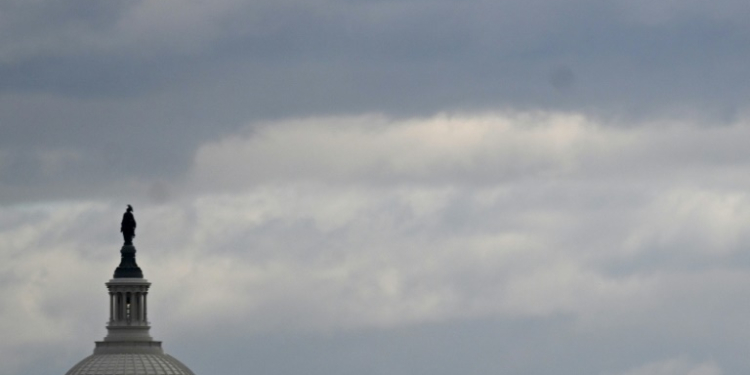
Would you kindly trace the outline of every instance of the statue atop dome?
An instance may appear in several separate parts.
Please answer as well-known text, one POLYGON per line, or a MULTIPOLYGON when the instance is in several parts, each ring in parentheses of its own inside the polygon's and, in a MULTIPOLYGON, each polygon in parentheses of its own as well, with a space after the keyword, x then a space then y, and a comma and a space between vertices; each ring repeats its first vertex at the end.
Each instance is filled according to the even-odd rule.
POLYGON ((128 209, 124 215, 121 228, 126 243, 121 247, 121 261, 112 278, 106 284, 109 296, 109 320, 106 326, 107 334, 102 341, 96 341, 93 353, 73 366, 65 375, 167 375, 195 375, 191 370, 178 360, 166 354, 162 348, 162 342, 151 338, 148 308, 150 282, 143 278, 143 273, 137 264, 135 259, 136 249, 132 244, 136 225, 132 212, 132 206, 128 205, 128 209))
POLYGON ((114 278, 143 278, 143 274, 136 262, 135 256, 136 250, 132 242, 135 235, 136 222, 132 213, 133 209, 131 205, 128 205, 125 213, 124 213, 121 225, 121 229, 124 239, 124 244, 121 249, 121 260, 120 264, 116 269, 114 273, 114 278))
POLYGON ((132 213, 133 209, 131 205, 127 205, 127 209, 123 216, 121 224, 121 232, 123 235, 124 241, 124 245, 132 245, 132 240, 135 236, 136 222, 132 213))

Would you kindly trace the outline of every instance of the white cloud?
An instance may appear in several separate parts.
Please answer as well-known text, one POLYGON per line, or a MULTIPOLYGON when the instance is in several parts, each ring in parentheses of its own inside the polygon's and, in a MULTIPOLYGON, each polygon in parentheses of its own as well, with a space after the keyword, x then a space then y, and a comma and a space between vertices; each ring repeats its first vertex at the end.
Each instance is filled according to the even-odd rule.
MULTIPOLYGON (((254 296, 241 302, 221 293, 210 295, 211 304, 193 297, 181 311, 208 315, 201 307, 223 303, 248 309, 221 309, 232 315, 278 320, 275 326, 291 326, 284 318, 306 327, 387 325, 494 314, 525 315, 574 314, 596 322, 614 311, 629 311, 638 317, 671 292, 660 288, 665 279, 640 275, 637 265, 624 276, 609 275, 606 266, 650 256, 654 250, 680 251, 688 240, 697 259, 730 256, 742 241, 741 230, 749 206, 742 192, 724 190, 724 180, 713 181, 722 188, 685 185, 685 179, 671 180, 675 173, 694 172, 695 164, 679 165, 680 148, 666 152, 663 164, 647 165, 640 159, 662 150, 676 127, 613 129, 600 126, 580 116, 536 113, 469 117, 443 115, 423 120, 390 121, 376 116, 303 120, 269 124, 252 133, 230 137, 203 147, 197 154, 192 183, 201 191, 222 190, 226 193, 202 196, 191 209, 197 231, 190 231, 196 257, 209 257, 212 249, 221 249, 221 255, 212 261, 192 260, 201 264, 170 267, 174 269, 201 269, 206 278, 190 276, 195 287, 244 279, 246 289, 233 291, 254 296), (471 180, 456 181, 453 176, 464 175, 479 179, 485 171, 529 170, 473 185, 471 180), (306 231, 312 244, 290 237, 272 244, 262 237, 268 229, 278 233, 306 231), (277 313, 292 299, 306 307, 291 319, 277 313), (665 177, 631 187, 621 181, 643 174, 665 177), (612 167, 633 164, 646 170, 627 170, 612 180, 612 167), (314 294, 324 295, 325 303, 305 297, 314 294), (603 190, 590 195, 588 189, 599 184, 603 190)), ((687 126, 691 142, 707 135, 725 139, 746 131, 740 125, 717 135, 715 130, 687 126)))
MULTIPOLYGON (((704 340, 717 331, 730 337, 745 334, 736 326, 750 310, 750 306, 731 297, 750 287, 750 278, 738 258, 750 240, 741 230, 750 219, 750 202, 733 172, 747 167, 746 150, 724 147, 748 131, 743 124, 719 129, 665 126, 612 129, 578 115, 533 113, 508 115, 452 116, 397 121, 375 116, 287 121, 205 144, 196 154, 192 178, 181 187, 185 193, 158 206, 136 203, 138 260, 153 285, 151 307, 156 337, 180 335, 185 326, 204 333, 233 331, 254 334, 274 332, 346 332, 462 320, 570 317, 576 332, 594 336, 606 331, 648 330, 679 339, 704 340), (692 151, 722 156, 708 164, 682 156, 692 151), (716 309, 724 311, 725 319, 715 320, 716 309), (655 153, 661 156, 658 163, 647 163, 655 153), (681 145, 671 144, 679 134, 681 145)), ((0 322, 11 341, 33 346, 45 342, 80 342, 83 331, 91 341, 104 334, 103 323, 106 297, 102 284, 117 264, 118 224, 124 203, 68 202, 50 205, 8 207, 0 216, 0 245, 3 283, 1 299, 14 302, 0 309, 0 322)), ((720 374, 714 365, 666 361, 631 370, 625 374, 720 374)))
POLYGON ((196 156, 194 174, 195 183, 217 187, 228 186, 247 186, 258 182, 300 180, 329 181, 373 181, 393 179, 424 181, 436 180, 459 182, 461 178, 498 180, 565 172, 572 168, 579 149, 597 141, 600 130, 593 128, 585 118, 577 115, 530 113, 513 115, 457 116, 440 115, 435 118, 392 121, 376 116, 349 118, 319 118, 279 123, 262 127, 246 136, 234 136, 202 146, 196 156))
POLYGON ((533 179, 543 182, 559 179, 574 179, 587 182, 618 183, 622 185, 645 184, 660 188, 666 185, 677 186, 733 185, 748 180, 739 172, 747 167, 750 155, 742 140, 750 135, 750 126, 743 122, 719 128, 664 122, 624 128, 597 122, 577 114, 535 112, 531 113, 491 113, 480 115, 440 115, 430 118, 391 120, 377 116, 305 119, 268 124, 203 145, 195 156, 192 183, 205 188, 243 188, 263 183, 299 181, 379 183, 383 182, 441 184, 515 184, 533 179))

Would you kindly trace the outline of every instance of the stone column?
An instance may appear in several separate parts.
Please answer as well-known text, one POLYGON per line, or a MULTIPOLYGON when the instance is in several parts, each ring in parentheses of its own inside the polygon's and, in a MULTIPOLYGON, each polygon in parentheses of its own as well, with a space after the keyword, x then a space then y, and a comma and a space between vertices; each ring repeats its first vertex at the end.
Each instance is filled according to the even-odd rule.
POLYGON ((135 295, 135 320, 139 323, 142 319, 142 310, 141 312, 142 306, 142 301, 141 303, 142 293, 140 292, 136 292, 135 295))
POLYGON ((109 317, 110 325, 112 321, 113 323, 114 317, 114 312, 116 304, 115 303, 114 294, 113 292, 109 292, 110 301, 109 299, 109 301, 110 313, 109 317))

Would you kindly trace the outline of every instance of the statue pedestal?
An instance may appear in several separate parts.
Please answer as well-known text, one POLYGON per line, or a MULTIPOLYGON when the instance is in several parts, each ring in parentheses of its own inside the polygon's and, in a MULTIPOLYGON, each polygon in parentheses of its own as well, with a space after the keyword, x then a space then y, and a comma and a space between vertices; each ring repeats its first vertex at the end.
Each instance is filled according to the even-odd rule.
POLYGON ((135 258, 136 248, 132 245, 124 245, 121 250, 121 260, 120 264, 116 269, 114 273, 114 278, 143 278, 143 273, 137 264, 135 258))

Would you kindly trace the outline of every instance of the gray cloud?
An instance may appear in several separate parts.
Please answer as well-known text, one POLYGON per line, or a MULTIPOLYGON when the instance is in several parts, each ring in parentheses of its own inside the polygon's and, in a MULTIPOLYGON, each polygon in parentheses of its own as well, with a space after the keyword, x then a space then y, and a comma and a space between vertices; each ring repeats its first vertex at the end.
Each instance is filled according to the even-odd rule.
MULTIPOLYGON (((452 116, 392 121, 376 116, 292 120, 253 126, 202 146, 181 185, 143 186, 133 202, 139 222, 139 262, 154 286, 150 305, 155 337, 165 341, 167 350, 197 370, 242 374, 252 365, 279 374, 306 368, 312 373, 455 373, 457 369, 474 369, 478 372, 600 374, 736 373, 750 366, 736 350, 750 333, 741 328, 750 307, 740 296, 750 283, 744 251, 750 241, 742 230, 750 220, 750 201, 736 172, 746 169, 745 150, 732 145, 743 140, 747 125, 708 127, 679 124, 627 128, 602 125, 577 114, 518 113, 452 116), (507 166, 525 170, 484 179, 476 177, 507 166), (173 188, 180 191, 156 205, 145 202, 173 188)), ((94 322, 106 316, 103 286, 117 262, 117 223, 125 202, 105 197, 98 200, 13 205, 0 213, 1 298, 12 302, 0 311, 0 323, 7 336, 0 360, 20 375, 56 366, 66 369, 87 352, 105 330, 94 322), (71 349, 40 364, 33 358, 12 354, 21 351, 47 353, 50 341, 71 349)))
POLYGON ((739 1, 625 2, 566 1, 231 1, 176 3, 160 0, 97 3, 76 0, 63 3, 7 1, 0 5, 0 298, 1 364, 10 375, 62 372, 86 354, 103 333, 105 288, 101 287, 116 264, 117 223, 125 203, 134 204, 139 221, 139 261, 153 285, 154 336, 199 373, 246 374, 249 367, 267 373, 351 374, 522 373, 626 375, 711 375, 748 372, 747 356, 739 352, 750 332, 743 328, 750 306, 740 297, 749 286, 746 226, 750 219, 747 140, 747 4, 739 1))
POLYGON ((76 187, 35 193, 44 172, 36 161, 45 149, 76 149, 81 159, 64 167, 54 181, 71 175, 95 191, 111 190, 129 180, 152 181, 155 176, 183 177, 191 153, 203 142, 259 120, 322 115, 381 113, 391 116, 423 116, 446 110, 470 111, 503 108, 565 110, 640 121, 656 116, 701 117, 708 123, 734 122, 746 112, 747 53, 744 47, 748 28, 743 17, 746 5, 727 1, 708 5, 698 2, 681 3, 672 9, 642 3, 574 1, 561 4, 542 1, 530 2, 377 1, 363 2, 215 2, 210 8, 196 3, 173 7, 156 1, 96 3, 80 1, 61 4, 6 2, 3 46, 0 50, 0 126, 3 130, 2 149, 9 164, 19 166, 3 173, 3 180, 22 186, 26 194, 13 194, 13 200, 43 196, 75 197, 76 187))

